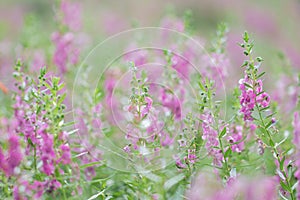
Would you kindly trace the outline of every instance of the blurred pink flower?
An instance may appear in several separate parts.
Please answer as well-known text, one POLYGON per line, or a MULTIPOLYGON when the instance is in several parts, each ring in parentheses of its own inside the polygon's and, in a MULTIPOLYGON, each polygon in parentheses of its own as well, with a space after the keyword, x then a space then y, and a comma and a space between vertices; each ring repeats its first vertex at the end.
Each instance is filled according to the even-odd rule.
POLYGON ((71 153, 69 145, 65 144, 62 144, 60 147, 61 152, 61 156, 59 160, 57 161, 63 163, 64 165, 72 163, 71 162, 71 153))
POLYGON ((69 61, 72 65, 74 65, 78 62, 79 56, 80 51, 76 44, 75 39, 73 33, 69 32, 63 35, 57 32, 56 32, 52 34, 52 40, 54 43, 56 47, 53 57, 53 61, 56 66, 57 66, 60 72, 64 74, 66 71, 67 73, 67 67, 69 61))
POLYGON ((31 69, 36 72, 39 72, 40 69, 46 65, 46 61, 44 51, 40 50, 35 50, 33 54, 33 58, 32 62, 31 69))
POLYGON ((63 24, 67 26, 72 31, 78 31, 81 27, 81 7, 80 3, 76 2, 72 2, 68 0, 64 0, 61 2, 61 6, 60 8, 63 13, 63 24))

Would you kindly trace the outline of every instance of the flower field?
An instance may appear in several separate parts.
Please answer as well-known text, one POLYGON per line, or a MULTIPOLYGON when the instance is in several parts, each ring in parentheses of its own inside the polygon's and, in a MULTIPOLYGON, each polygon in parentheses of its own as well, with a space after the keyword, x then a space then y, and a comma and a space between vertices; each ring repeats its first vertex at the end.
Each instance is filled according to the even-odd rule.
POLYGON ((131 0, 123 2, 62 0, 46 1, 28 0, 2 1, 0 7, 0 199, 28 200, 33 199, 91 200, 96 199, 141 199, 158 200, 162 199, 221 200, 243 199, 248 200, 268 200, 273 199, 296 200, 300 198, 300 50, 297 21, 300 17, 300 2, 296 0, 286 1, 236 1, 232 0, 218 1, 181 1, 167 2, 151 1, 139 2, 131 0))

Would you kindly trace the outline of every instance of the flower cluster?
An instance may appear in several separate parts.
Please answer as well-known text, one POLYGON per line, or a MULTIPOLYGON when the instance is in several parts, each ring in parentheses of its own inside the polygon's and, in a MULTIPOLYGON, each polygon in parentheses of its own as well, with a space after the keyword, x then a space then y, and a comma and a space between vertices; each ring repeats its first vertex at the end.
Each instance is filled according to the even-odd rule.
POLYGON ((263 107, 261 108, 265 108, 269 106, 270 101, 270 97, 267 93, 263 91, 263 85, 262 80, 254 80, 250 78, 248 74, 245 74, 245 78, 244 79, 240 79, 239 83, 239 87, 242 93, 241 92, 240 101, 241 107, 240 111, 244 116, 244 120, 247 121, 247 120, 252 121, 253 117, 251 116, 255 106, 257 105, 263 107))
MULTIPOLYGON (((9 142, 8 156, 5 160, 1 152, 1 167, 8 177, 15 174, 16 169, 20 164, 22 160, 22 148, 20 145, 21 137, 25 146, 25 152, 26 158, 24 161, 28 167, 34 169, 34 175, 31 181, 27 181, 24 185, 24 175, 22 170, 21 174, 15 177, 20 185, 14 185, 14 195, 16 199, 19 196, 31 196, 32 191, 36 191, 35 196, 39 197, 45 192, 51 192, 61 187, 61 183, 56 180, 55 171, 57 170, 63 174, 65 169, 69 169, 62 167, 71 164, 71 151, 67 139, 67 133, 62 130, 65 106, 63 103, 65 96, 62 92, 64 84, 60 82, 59 78, 53 77, 49 74, 47 74, 45 68, 42 68, 38 81, 33 79, 23 72, 22 64, 19 60, 15 66, 16 71, 14 74, 16 81, 17 92, 15 93, 14 116, 14 127, 10 134, 8 144, 9 142), (23 186, 30 193, 21 194, 23 186)), ((20 168, 24 167, 23 164, 20 168)))
POLYGON ((10 133, 8 141, 9 147, 7 154, 6 156, 1 148, 0 149, 0 168, 6 175, 8 177, 12 175, 16 174, 16 170, 18 166, 19 166, 21 162, 23 157, 23 153, 22 153, 18 136, 17 136, 14 131, 13 133, 10 133))
POLYGON ((231 144, 231 148, 233 152, 240 152, 244 150, 243 132, 243 127, 239 125, 238 126, 234 126, 231 130, 232 130, 232 132, 228 137, 227 139, 230 144, 231 144))
MULTIPOLYGON (((300 119, 299 112, 295 112, 294 115, 293 126, 294 130, 293 135, 294 135, 294 139, 293 141, 296 148, 297 153, 296 154, 296 158, 295 164, 297 168, 297 169, 294 175, 299 182, 300 178, 300 158, 299 160, 300 152, 299 146, 300 144, 300 119)), ((300 186, 298 183, 297 188, 297 199, 299 199, 300 197, 300 186)))
POLYGON ((80 29, 81 23, 81 8, 79 4, 75 2, 71 2, 68 0, 63 0, 60 7, 64 19, 61 19, 61 23, 65 25, 70 31, 68 32, 57 31, 52 34, 52 40, 55 46, 55 51, 53 57, 53 62, 58 68, 60 73, 65 74, 68 69, 67 67, 69 63, 73 65, 77 64, 80 52, 80 38, 74 33, 80 29))
POLYGON ((214 164, 220 167, 221 167, 224 159, 223 155, 221 150, 217 148, 220 144, 218 139, 218 135, 219 133, 213 128, 213 124, 215 123, 211 114, 209 113, 202 115, 202 119, 203 121, 202 126, 203 132, 202 139, 206 141, 206 142, 205 146, 210 156, 211 155, 214 159, 214 164))
MULTIPOLYGON (((254 43, 245 31, 241 45, 246 58, 241 67, 244 71, 242 80, 233 76, 238 72, 226 44, 228 30, 226 24, 220 24, 211 42, 200 38, 192 28, 191 12, 186 12, 183 20, 174 16, 161 19, 161 28, 135 29, 123 32, 95 47, 79 68, 80 55, 84 50, 81 32, 81 3, 69 0, 58 0, 56 17, 57 27, 55 32, 48 30, 44 32, 35 26, 39 19, 26 19, 21 44, 16 49, 16 53, 22 57, 22 63, 18 60, 13 75, 15 84, 13 88, 6 80, 0 82, 0 99, 6 107, 0 111, 0 199, 136 199, 176 199, 181 198, 196 199, 300 199, 300 115, 298 111, 300 78, 297 87, 295 83, 295 73, 283 72, 284 82, 279 84, 279 89, 290 88, 283 92, 267 92, 268 80, 261 71, 262 58, 253 56, 254 43), (287 106, 279 105, 287 98, 291 98, 287 106), (289 113, 294 112, 294 118, 292 124, 289 113), (53 46, 49 44, 49 37, 51 33, 53 46), (40 30, 44 35, 32 34, 40 30), (231 91, 232 81, 236 87, 231 91)), ((117 24, 105 31, 112 32, 122 29, 124 18, 116 16, 117 24)), ((0 42, 0 51, 4 48, 0 42)))

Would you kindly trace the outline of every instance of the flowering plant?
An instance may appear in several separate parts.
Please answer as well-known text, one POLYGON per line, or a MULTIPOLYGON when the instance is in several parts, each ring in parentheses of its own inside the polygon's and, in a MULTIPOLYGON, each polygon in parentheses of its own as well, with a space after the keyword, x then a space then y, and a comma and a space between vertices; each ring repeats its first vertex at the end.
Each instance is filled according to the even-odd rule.
POLYGON ((165 17, 158 28, 140 28, 122 32, 109 38, 95 47, 88 54, 84 47, 93 42, 89 35, 82 32, 81 4, 63 0, 56 7, 57 30, 45 37, 41 34, 37 44, 29 32, 38 30, 38 19, 29 18, 23 36, 20 57, 14 67, 12 84, 0 82, 1 98, 5 107, 0 113, 0 199, 8 199, 135 199, 300 199, 300 115, 299 110, 300 74, 290 66, 291 73, 284 74, 287 81, 278 80, 283 88, 289 87, 292 92, 268 90, 268 72, 264 72, 266 62, 254 52, 257 43, 245 31, 238 45, 244 61, 237 65, 232 62, 227 48, 228 26, 224 23, 219 24, 212 42, 205 42, 191 26, 191 13, 187 12, 183 20, 176 17, 165 17), (236 75, 239 80, 233 80, 236 75))

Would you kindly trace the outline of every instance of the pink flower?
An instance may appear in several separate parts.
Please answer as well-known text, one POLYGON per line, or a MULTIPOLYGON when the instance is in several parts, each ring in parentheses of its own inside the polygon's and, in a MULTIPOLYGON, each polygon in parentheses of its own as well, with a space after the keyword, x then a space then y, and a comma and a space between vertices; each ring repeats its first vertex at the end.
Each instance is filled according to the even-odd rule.
POLYGON ((255 106, 256 105, 260 106, 264 108, 268 106, 269 106, 270 100, 270 96, 265 92, 263 92, 263 84, 261 80, 259 80, 255 82, 249 78, 247 74, 245 74, 245 78, 240 80, 239 83, 240 84, 239 88, 241 91, 240 99, 240 103, 241 107, 240 112, 243 113, 245 122, 246 121, 253 121, 253 117, 251 116, 255 106), (249 86, 253 88, 251 88, 247 87, 249 86), (246 86, 247 83, 248 86, 246 86))
POLYGON ((69 32, 63 35, 57 32, 56 32, 52 34, 52 40, 54 43, 56 47, 54 54, 53 59, 54 64, 57 66, 61 73, 65 73, 67 70, 67 66, 68 62, 69 62, 74 65, 78 62, 79 52, 79 48, 76 47, 73 33, 69 32))
POLYGON ((8 171, 9 175, 12 175, 14 172, 15 167, 19 166, 22 160, 22 156, 21 149, 20 149, 18 137, 15 135, 11 135, 9 138, 9 146, 7 162, 8 171))
POLYGON ((71 154, 69 145, 65 144, 62 144, 60 147, 62 153, 61 155, 61 159, 60 157, 59 162, 64 163, 62 164, 66 165, 71 163, 71 154))
POLYGON ((204 63, 205 67, 201 70, 200 70, 202 74, 206 77, 215 81, 215 85, 217 89, 221 88, 223 86, 223 82, 228 75, 228 70, 230 65, 230 61, 229 60, 224 54, 218 53, 213 53, 209 55, 204 55, 202 58, 202 62, 204 63))
POLYGON ((294 119, 292 124, 294 129, 294 139, 293 141, 296 147, 299 147, 300 143, 300 121, 299 112, 295 112, 294 115, 294 119))
POLYGON ((178 120, 181 118, 181 103, 179 99, 173 94, 169 93, 164 89, 163 91, 162 89, 161 97, 162 105, 167 108, 170 109, 175 116, 175 119, 178 120))
POLYGON ((55 169, 54 165, 54 161, 56 157, 55 154, 53 140, 53 135, 47 134, 42 134, 43 142, 41 150, 42 155, 41 159, 43 163, 43 165, 42 169, 45 174, 50 175, 54 173, 54 169, 55 169))
POLYGON ((61 9, 63 13, 63 24, 67 26, 70 30, 74 31, 78 31, 80 29, 81 25, 81 8, 79 3, 71 2, 68 0, 63 0, 61 4, 61 9))
POLYGON ((186 158, 184 159, 187 161, 192 164, 194 164, 195 163, 197 158, 196 154, 196 150, 194 149, 188 149, 188 154, 186 158))
POLYGON ((205 147, 210 155, 214 158, 214 164, 221 167, 224 158, 223 157, 221 150, 216 148, 217 147, 219 146, 218 136, 218 132, 212 128, 214 127, 210 126, 214 123, 212 116, 210 113, 206 113, 201 116, 202 120, 203 120, 202 124, 202 128, 203 132, 202 139, 206 141, 205 147))
POLYGON ((51 180, 45 183, 45 187, 47 188, 46 192, 49 193, 51 193, 61 187, 61 183, 55 179, 54 179, 52 180, 51 180))
POLYGON ((256 99, 259 104, 264 108, 268 106, 269 106, 270 100, 270 96, 266 93, 265 92, 263 93, 256 97, 258 98, 256 99))
MULTIPOLYGON (((177 30, 175 31, 183 32, 185 28, 184 22, 180 19, 173 18, 167 17, 163 19, 161 23, 161 27, 163 28, 177 30)), ((166 33, 167 35, 167 30, 166 33)))
POLYGON ((126 54, 124 56, 124 60, 128 62, 132 62, 134 63, 136 67, 138 67, 147 63, 148 56, 147 51, 148 50, 140 49, 134 44, 132 44, 125 50, 126 52, 126 54))
POLYGON ((31 191, 33 190, 35 193, 34 197, 37 199, 41 198, 44 192, 45 186, 44 182, 36 181, 34 181, 32 185, 29 185, 27 182, 27 189, 31 191))
MULTIPOLYGON (((297 169, 294 175, 297 179, 298 180, 300 180, 300 147, 300 123, 299 112, 295 112, 294 115, 294 119, 292 124, 294 129, 293 135, 294 133, 294 138, 293 142, 296 148, 296 159, 295 164, 297 168, 297 169)), ((297 191, 297 199, 300 199, 300 184, 298 184, 296 189, 297 191)))
POLYGON ((34 71, 39 72, 39 71, 42 67, 46 65, 46 61, 44 52, 41 50, 37 50, 34 52, 33 59, 31 69, 34 71))
POLYGON ((124 152, 129 153, 131 152, 130 146, 128 145, 127 145, 123 148, 124 152))
POLYGON ((0 168, 4 173, 8 175, 8 168, 5 156, 1 148, 0 149, 0 168))
POLYGON ((144 100, 146 102, 146 106, 145 104, 144 108, 142 108, 141 112, 141 116, 142 118, 149 113, 149 112, 152 107, 153 100, 149 97, 145 97, 144 100))
POLYGON ((172 68, 174 68, 177 72, 179 76, 180 77, 184 79, 189 79, 189 69, 191 66, 189 62, 189 56, 186 54, 183 55, 183 57, 179 56, 175 54, 172 58, 171 60, 172 64, 172 68))
POLYGON ((174 140, 174 138, 172 138, 168 135, 170 134, 163 134, 161 135, 165 137, 163 138, 161 138, 161 145, 164 146, 169 146, 173 144, 174 140))
POLYGON ((240 112, 244 114, 244 120, 247 121, 252 121, 253 119, 251 115, 255 105, 256 94, 255 93, 252 89, 246 89, 246 86, 244 85, 245 81, 245 79, 241 79, 243 80, 240 80, 240 87, 239 87, 242 92, 241 96, 240 97, 240 103, 242 107, 241 106, 240 112))
POLYGON ((174 157, 176 166, 180 169, 183 169, 187 167, 185 164, 183 164, 179 156, 175 155, 174 157))
POLYGON ((243 127, 241 126, 237 126, 235 127, 234 127, 232 132, 230 136, 229 134, 227 141, 228 140, 230 144, 231 142, 231 147, 232 151, 237 152, 241 152, 244 148, 244 142, 242 141, 243 137, 242 130, 243 132, 243 127))

